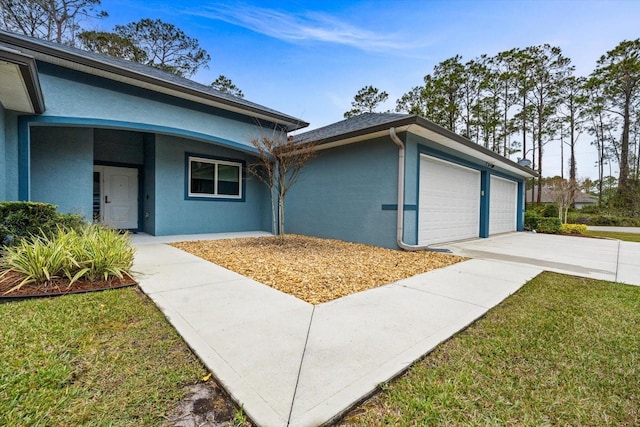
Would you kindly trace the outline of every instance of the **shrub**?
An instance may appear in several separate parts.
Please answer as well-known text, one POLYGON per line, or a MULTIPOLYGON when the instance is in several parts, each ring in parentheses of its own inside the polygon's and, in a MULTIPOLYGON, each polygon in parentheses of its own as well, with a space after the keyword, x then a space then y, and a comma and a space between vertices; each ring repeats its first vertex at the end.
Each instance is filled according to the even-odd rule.
POLYGON ((85 221, 82 216, 74 214, 62 214, 57 212, 57 207, 51 204, 35 202, 12 201, 6 202, 0 202, 0 246, 18 245, 24 239, 34 236, 43 236, 52 237, 56 234, 59 227, 67 229, 79 229, 85 221))
POLYGON ((536 228, 538 219, 540 218, 538 214, 534 211, 527 211, 525 212, 524 221, 524 228, 527 230, 535 230, 536 228))
POLYGON ((0 205, 0 223, 2 227, 0 230, 0 243, 5 244, 13 242, 16 244, 22 239, 31 236, 40 235, 40 230, 55 227, 57 214, 56 210, 56 206, 50 204, 31 202, 2 202, 0 205))
POLYGON ((35 282, 41 284, 45 284, 56 278, 66 277, 70 281, 69 286, 78 280, 83 278, 93 281, 100 279, 107 280, 111 275, 121 278, 128 273, 133 264, 134 249, 130 245, 129 236, 99 225, 91 224, 83 227, 79 232, 73 229, 67 229, 59 228, 55 236, 49 237, 45 235, 37 236, 21 240, 19 244, 5 249, 4 255, 0 260, 0 268, 6 270, 4 274, 9 271, 19 272, 25 276, 24 280, 10 291, 16 290, 28 283, 35 282))
POLYGON ((537 219, 537 223, 535 229, 538 232, 544 233, 555 234, 560 232, 561 224, 560 219, 556 217, 552 218, 542 217, 537 219))
POLYGON ((560 228, 560 232, 564 234, 584 234, 587 230, 587 226, 583 224, 562 224, 560 228))
POLYGON ((582 211, 579 211, 568 215, 568 222, 578 224, 605 226, 622 226, 635 227, 640 226, 640 217, 629 217, 617 216, 605 213, 593 214, 589 214, 582 211))
POLYGON ((534 230, 538 232, 545 233, 550 233, 554 234, 560 232, 561 223, 560 219, 556 217, 552 218, 538 216, 533 211, 525 212, 524 225, 525 229, 530 230, 534 230))
POLYGON ((579 211, 584 214, 599 214, 604 212, 605 211, 601 206, 595 205, 584 205, 579 211))
POLYGON ((83 216, 78 214, 68 213, 59 213, 57 218, 57 222, 58 226, 68 230, 74 230, 78 231, 82 229, 87 224, 83 216))
POLYGON ((542 216, 547 217, 559 217, 559 210, 557 205, 555 204, 545 204, 547 205, 543 205, 542 214, 542 216))

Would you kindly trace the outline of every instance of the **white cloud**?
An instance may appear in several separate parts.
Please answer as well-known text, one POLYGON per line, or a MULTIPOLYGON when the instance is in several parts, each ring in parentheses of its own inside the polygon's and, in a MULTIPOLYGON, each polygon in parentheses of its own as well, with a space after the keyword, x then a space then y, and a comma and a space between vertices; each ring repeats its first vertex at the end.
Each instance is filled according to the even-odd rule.
POLYGON ((315 12, 293 13, 287 13, 275 10, 245 5, 229 5, 216 4, 189 10, 187 14, 223 21, 233 25, 240 26, 255 32, 284 41, 293 42, 312 41, 345 45, 368 51, 374 51, 403 50, 415 48, 415 44, 401 40, 398 36, 376 32, 357 27, 325 13, 315 12))

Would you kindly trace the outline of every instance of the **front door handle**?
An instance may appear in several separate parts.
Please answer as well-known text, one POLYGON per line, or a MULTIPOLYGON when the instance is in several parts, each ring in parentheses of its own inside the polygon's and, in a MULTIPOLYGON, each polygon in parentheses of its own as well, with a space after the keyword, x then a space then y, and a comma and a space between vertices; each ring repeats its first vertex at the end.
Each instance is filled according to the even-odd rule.
POLYGON ((108 196, 106 194, 104 197, 104 202, 105 204, 112 203, 108 200, 108 196))

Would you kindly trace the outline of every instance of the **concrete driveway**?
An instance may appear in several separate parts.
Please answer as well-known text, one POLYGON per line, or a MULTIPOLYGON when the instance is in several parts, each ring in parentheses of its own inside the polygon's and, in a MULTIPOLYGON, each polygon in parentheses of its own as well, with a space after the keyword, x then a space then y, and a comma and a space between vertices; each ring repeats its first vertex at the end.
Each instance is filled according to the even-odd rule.
POLYGON ((578 276, 624 283, 636 285, 640 285, 640 243, 626 242, 615 240, 541 234, 522 232, 495 236, 490 238, 446 244, 439 247, 451 250, 455 254, 477 259, 491 260, 535 266, 546 270, 578 276))

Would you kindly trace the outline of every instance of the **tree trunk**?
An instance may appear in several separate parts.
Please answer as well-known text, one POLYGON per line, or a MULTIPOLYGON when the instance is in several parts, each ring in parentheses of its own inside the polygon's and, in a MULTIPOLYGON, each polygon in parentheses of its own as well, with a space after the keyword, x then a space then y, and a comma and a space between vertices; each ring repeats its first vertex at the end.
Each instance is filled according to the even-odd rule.
POLYGON ((560 175, 563 180, 564 178, 564 136, 563 132, 564 128, 561 124, 560 133, 561 141, 561 154, 560 152, 561 164, 560 175))
POLYGON ((570 206, 575 208, 576 188, 577 187, 576 174, 575 144, 575 114, 572 110, 570 120, 571 129, 570 130, 570 174, 569 178, 570 184, 570 206))
POLYGON ((542 123, 542 109, 540 108, 538 112, 537 135, 536 137, 537 141, 537 149, 538 153, 537 170, 539 176, 538 179, 538 191, 536 203, 541 206, 542 184, 542 123))
POLYGON ((284 237, 285 232, 284 225, 284 196, 285 195, 280 192, 278 195, 278 235, 282 237, 284 237))
POLYGON ((631 97, 629 93, 625 99, 623 122, 623 128, 621 145, 620 160, 619 168, 620 168, 618 184, 618 189, 626 194, 628 188, 627 184, 629 172, 629 165, 628 156, 629 144, 630 122, 630 109, 631 97))
POLYGON ((503 155, 507 158, 508 148, 508 87, 505 82, 505 89, 503 109, 503 130, 504 134, 503 149, 503 155))
POLYGON ((272 234, 277 235, 278 235, 277 226, 277 220, 276 201, 276 197, 274 193, 274 189, 273 188, 269 188, 270 192, 271 208, 272 230, 272 234))

